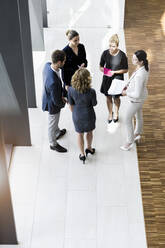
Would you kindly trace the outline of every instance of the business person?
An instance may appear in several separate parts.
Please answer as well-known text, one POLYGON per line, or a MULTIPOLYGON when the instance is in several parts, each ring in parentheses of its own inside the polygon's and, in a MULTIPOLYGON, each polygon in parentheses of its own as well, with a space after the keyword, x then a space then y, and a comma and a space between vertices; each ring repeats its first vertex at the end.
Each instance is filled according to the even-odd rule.
POLYGON ((58 50, 57 50, 52 53, 51 59, 52 57, 52 61, 51 63, 49 62, 45 64, 43 71, 43 83, 44 83, 43 87, 42 108, 43 111, 48 111, 48 134, 50 146, 50 149, 55 150, 58 152, 67 152, 67 149, 63 147, 57 143, 57 140, 61 137, 66 133, 66 129, 64 129, 60 130, 58 125, 59 123, 60 114, 61 110, 65 105, 65 98, 63 97, 63 93, 62 82, 60 76, 60 70, 63 66, 65 62, 66 58, 64 51, 58 50))
POLYGON ((120 96, 113 96, 108 94, 108 91, 114 78, 122 80, 124 80, 124 73, 128 73, 128 63, 127 58, 125 53, 118 48, 119 44, 119 39, 117 34, 114 35, 113 34, 109 41, 109 49, 106 50, 102 53, 100 61, 100 69, 104 74, 104 67, 112 70, 111 73, 111 77, 104 75, 103 76, 102 84, 101 87, 100 91, 106 96, 107 105, 109 114, 108 119, 108 123, 111 123, 113 119, 115 123, 116 122, 117 122, 119 118, 119 113, 118 115, 120 104, 120 96), (113 115, 113 102, 112 98, 114 98, 115 109, 115 113, 113 115))
POLYGON ((95 152, 95 148, 92 148, 93 132, 95 128, 95 123, 96 119, 95 112, 93 106, 95 106, 97 103, 95 90, 91 88, 91 79, 90 74, 88 70, 84 68, 79 68, 75 73, 72 78, 71 85, 73 86, 68 88, 68 100, 72 112, 72 116, 76 132, 78 133, 78 143, 80 151, 79 159, 83 161, 84 164, 86 159, 88 155, 88 153, 93 155, 95 152), (87 148, 86 148, 84 152, 84 133, 86 133, 87 148))
POLYGON ((71 85, 71 79, 76 70, 80 68, 81 67, 87 67, 87 63, 86 54, 85 48, 83 44, 79 43, 80 39, 79 34, 77 31, 73 30, 69 30, 66 32, 67 38, 68 36, 69 44, 62 50, 65 52, 66 56, 66 61, 64 66, 62 69, 62 77, 67 90, 70 85, 71 85))
POLYGON ((149 73, 149 70, 147 56, 146 52, 142 50, 138 50, 133 54, 132 61, 133 65, 135 65, 135 70, 130 79, 128 84, 127 89, 123 90, 122 95, 124 96, 128 96, 128 104, 124 120, 126 127, 126 131, 127 139, 125 145, 121 146, 121 149, 126 150, 127 150, 131 149, 135 141, 140 139, 143 127, 143 120, 142 109, 144 102, 147 97, 148 93, 147 89, 147 85, 149 73), (133 128, 133 125, 132 120, 135 115, 136 121, 135 131, 133 128))

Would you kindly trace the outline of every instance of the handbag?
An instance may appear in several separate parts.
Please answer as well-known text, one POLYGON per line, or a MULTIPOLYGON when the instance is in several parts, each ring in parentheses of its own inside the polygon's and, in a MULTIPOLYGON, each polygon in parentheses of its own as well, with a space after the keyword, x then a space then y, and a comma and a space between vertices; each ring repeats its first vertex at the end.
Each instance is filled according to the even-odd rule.
POLYGON ((108 91, 108 94, 111 95, 120 95, 125 87, 127 86, 127 83, 123 80, 118 79, 114 78, 112 81, 111 85, 108 91))

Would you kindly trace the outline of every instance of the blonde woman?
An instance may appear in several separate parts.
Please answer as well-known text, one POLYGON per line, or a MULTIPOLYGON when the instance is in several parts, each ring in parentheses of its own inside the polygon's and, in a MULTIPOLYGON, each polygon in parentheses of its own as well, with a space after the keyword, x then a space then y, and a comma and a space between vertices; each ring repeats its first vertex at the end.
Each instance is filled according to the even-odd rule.
POLYGON ((80 151, 79 159, 83 161, 84 164, 88 153, 93 155, 95 153, 95 149, 93 147, 92 149, 93 132, 92 132, 95 128, 95 123, 96 119, 95 112, 93 106, 95 106, 97 103, 95 90, 91 88, 91 79, 90 74, 88 70, 84 68, 79 68, 75 73, 72 78, 71 85, 73 86, 68 88, 68 100, 72 112, 72 116, 76 132, 78 133, 78 144, 80 151), (84 151, 84 133, 86 133, 87 148, 84 151))
POLYGON ((109 114, 108 119, 108 123, 111 123, 113 119, 115 123, 116 122, 117 122, 119 117, 118 113, 120 105, 120 97, 119 95, 115 96, 110 95, 109 96, 108 91, 114 78, 122 80, 124 80, 124 78, 123 74, 128 72, 128 63, 127 58, 125 53, 118 48, 119 44, 119 39, 117 33, 110 38, 109 43, 109 49, 105 50, 102 54, 100 62, 100 69, 104 74, 104 67, 112 70, 111 72, 111 76, 103 75, 103 78, 101 87, 100 91, 106 96, 107 105, 109 114), (113 104, 112 97, 114 98, 115 110, 114 115, 112 111, 113 109, 113 104))
POLYGON ((62 74, 63 80, 66 88, 67 90, 71 83, 71 79, 76 70, 80 68, 78 67, 87 67, 87 64, 86 53, 84 45, 80 43, 80 39, 79 34, 77 31, 73 30, 68 30, 66 33, 69 43, 67 45, 63 50, 65 52, 66 56, 66 61, 64 66, 62 69, 62 74))

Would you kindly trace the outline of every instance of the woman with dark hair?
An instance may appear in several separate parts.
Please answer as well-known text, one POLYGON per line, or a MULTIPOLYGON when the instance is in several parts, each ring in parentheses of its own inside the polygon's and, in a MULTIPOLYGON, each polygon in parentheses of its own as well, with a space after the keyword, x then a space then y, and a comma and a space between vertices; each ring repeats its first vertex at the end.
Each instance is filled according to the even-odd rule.
POLYGON ((93 135, 93 131, 95 128, 95 123, 96 119, 95 112, 93 106, 95 106, 97 103, 95 90, 91 88, 91 79, 90 74, 88 70, 84 68, 79 68, 75 73, 72 78, 71 85, 73 86, 68 88, 68 100, 72 112, 72 116, 76 132, 78 133, 78 143, 80 150, 81 154, 79 155, 79 159, 83 161, 83 165, 84 164, 88 153, 93 155, 95 153, 95 149, 92 146, 93 135), (86 133, 87 149, 86 148, 84 152, 84 133, 86 133))
POLYGON ((135 65, 135 70, 130 78, 126 89, 123 90, 122 95, 124 96, 128 96, 128 105, 124 119, 124 121, 126 125, 127 141, 125 145, 121 147, 121 149, 126 150, 127 150, 131 149, 135 141, 139 140, 141 137, 141 135, 143 127, 143 120, 142 109, 144 102, 147 97, 148 93, 147 89, 147 85, 149 73, 149 70, 147 56, 146 52, 142 50, 138 50, 133 54, 132 61, 133 65, 135 65), (135 115, 136 121, 135 131, 133 128, 133 124, 132 120, 135 115))
POLYGON ((79 39, 80 40, 78 32, 74 30, 69 30, 66 32, 67 38, 68 36, 69 44, 62 50, 65 52, 66 56, 66 61, 64 66, 62 69, 62 77, 66 88, 67 90, 71 83, 71 79, 76 70, 80 68, 81 67, 87 67, 87 64, 86 53, 84 45, 79 43, 79 39))

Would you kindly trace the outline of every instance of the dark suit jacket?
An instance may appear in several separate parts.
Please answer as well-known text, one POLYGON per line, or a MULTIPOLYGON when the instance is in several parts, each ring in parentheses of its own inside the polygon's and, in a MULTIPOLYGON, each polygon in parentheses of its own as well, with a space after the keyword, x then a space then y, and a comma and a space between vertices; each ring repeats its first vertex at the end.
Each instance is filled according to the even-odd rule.
POLYGON ((65 104, 62 99, 63 92, 62 83, 60 79, 56 73, 51 68, 51 62, 50 64, 49 62, 45 64, 43 71, 43 84, 44 82, 43 89, 42 105, 42 109, 43 111, 47 111, 51 114, 55 114, 59 112, 60 112, 61 108, 62 108, 66 105, 65 104))

